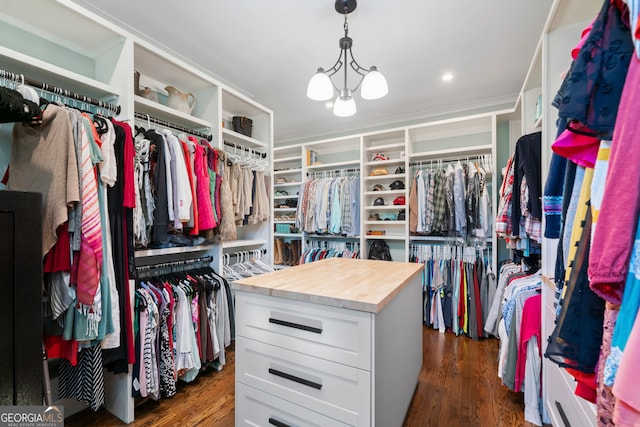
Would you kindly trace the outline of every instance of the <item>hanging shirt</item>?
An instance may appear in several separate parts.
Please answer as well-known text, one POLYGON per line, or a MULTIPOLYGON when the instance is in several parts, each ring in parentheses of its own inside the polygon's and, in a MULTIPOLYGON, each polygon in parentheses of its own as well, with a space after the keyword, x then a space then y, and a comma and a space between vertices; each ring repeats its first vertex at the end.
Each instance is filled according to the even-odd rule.
POLYGON ((458 162, 455 167, 454 172, 454 180, 453 191, 455 215, 455 231, 461 235, 466 235, 467 223, 466 217, 465 194, 465 176, 463 168, 460 162, 458 162))
POLYGON ((169 145, 171 152, 171 158, 175 161, 176 181, 174 187, 176 191, 173 195, 174 208, 173 208, 175 216, 177 212, 177 218, 174 216, 174 223, 177 229, 182 229, 182 222, 187 222, 190 218, 190 214, 192 206, 192 195, 188 172, 182 147, 178 139, 168 130, 164 130, 164 135, 169 145))
POLYGON ((64 109, 53 104, 48 104, 44 110, 42 124, 34 128, 25 123, 16 123, 13 128, 9 178, 7 184, 7 190, 36 192, 42 194, 42 257, 48 252, 57 240, 56 231, 58 226, 67 221, 69 207, 80 201, 78 171, 78 167, 71 125, 64 109))

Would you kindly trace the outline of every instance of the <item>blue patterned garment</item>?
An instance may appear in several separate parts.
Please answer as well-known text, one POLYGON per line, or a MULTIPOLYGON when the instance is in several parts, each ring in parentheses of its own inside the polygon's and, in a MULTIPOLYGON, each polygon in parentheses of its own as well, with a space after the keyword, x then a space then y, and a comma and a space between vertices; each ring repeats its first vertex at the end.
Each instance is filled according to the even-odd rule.
POLYGON ((628 339, 634 324, 640 305, 640 225, 636 230, 635 240, 631 256, 629 269, 626 280, 622 302, 616 323, 611 346, 611 352, 606 361, 603 377, 603 381, 606 386, 613 386, 618 368, 628 339))

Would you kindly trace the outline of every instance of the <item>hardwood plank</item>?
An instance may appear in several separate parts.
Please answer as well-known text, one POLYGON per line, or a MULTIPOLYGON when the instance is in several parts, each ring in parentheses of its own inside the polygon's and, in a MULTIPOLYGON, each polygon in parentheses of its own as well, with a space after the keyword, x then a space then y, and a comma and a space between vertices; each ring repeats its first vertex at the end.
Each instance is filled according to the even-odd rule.
MULTIPOLYGON (((483 339, 475 341, 463 336, 457 337, 450 333, 443 334, 428 328, 423 328, 423 364, 416 389, 402 427, 452 427, 493 427, 534 426, 524 422, 523 394, 512 392, 502 385, 497 375, 497 361, 499 341, 495 339, 483 339)), ((177 426, 228 427, 234 426, 234 367, 235 355, 232 346, 227 353, 228 363, 221 372, 207 372, 201 375, 192 383, 179 385, 177 396, 156 402, 148 400, 135 409, 135 422, 130 426, 161 427, 177 426)), ((68 418, 65 422, 66 427, 91 426, 126 426, 103 408, 95 413, 88 410, 68 418)))

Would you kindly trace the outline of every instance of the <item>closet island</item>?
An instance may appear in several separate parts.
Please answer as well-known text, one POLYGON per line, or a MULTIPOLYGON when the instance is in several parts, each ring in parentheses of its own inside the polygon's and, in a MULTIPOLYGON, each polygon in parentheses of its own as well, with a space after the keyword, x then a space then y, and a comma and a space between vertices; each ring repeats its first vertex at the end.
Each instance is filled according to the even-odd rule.
POLYGON ((421 282, 422 264, 339 258, 331 258, 233 282, 236 296, 236 426, 255 425, 298 426, 401 426, 416 386, 422 362, 422 297, 421 282))

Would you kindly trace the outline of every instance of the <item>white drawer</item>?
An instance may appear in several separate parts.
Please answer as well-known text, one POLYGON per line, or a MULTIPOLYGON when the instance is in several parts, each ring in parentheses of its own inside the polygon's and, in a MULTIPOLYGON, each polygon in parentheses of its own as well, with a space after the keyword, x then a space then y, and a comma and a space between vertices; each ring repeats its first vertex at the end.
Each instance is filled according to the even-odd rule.
POLYGON ((351 425, 370 425, 371 376, 370 372, 245 338, 239 337, 236 341, 236 381, 277 396, 283 399, 351 425))
POLYGON ((589 426, 596 426, 597 417, 595 405, 574 394, 575 386, 575 381, 572 376, 553 362, 546 361, 545 366, 546 371, 545 376, 547 383, 545 387, 546 393, 544 398, 547 409, 550 413, 554 426, 561 426, 566 425, 586 427, 589 426))
POLYGON ((348 425, 318 413, 286 401, 274 396, 243 384, 237 383, 235 402, 235 423, 236 427, 247 426, 304 427, 348 427, 348 425))
POLYGON ((371 371, 372 322, 370 313, 255 294, 239 291, 236 297, 236 335, 249 338, 310 355, 371 371))

